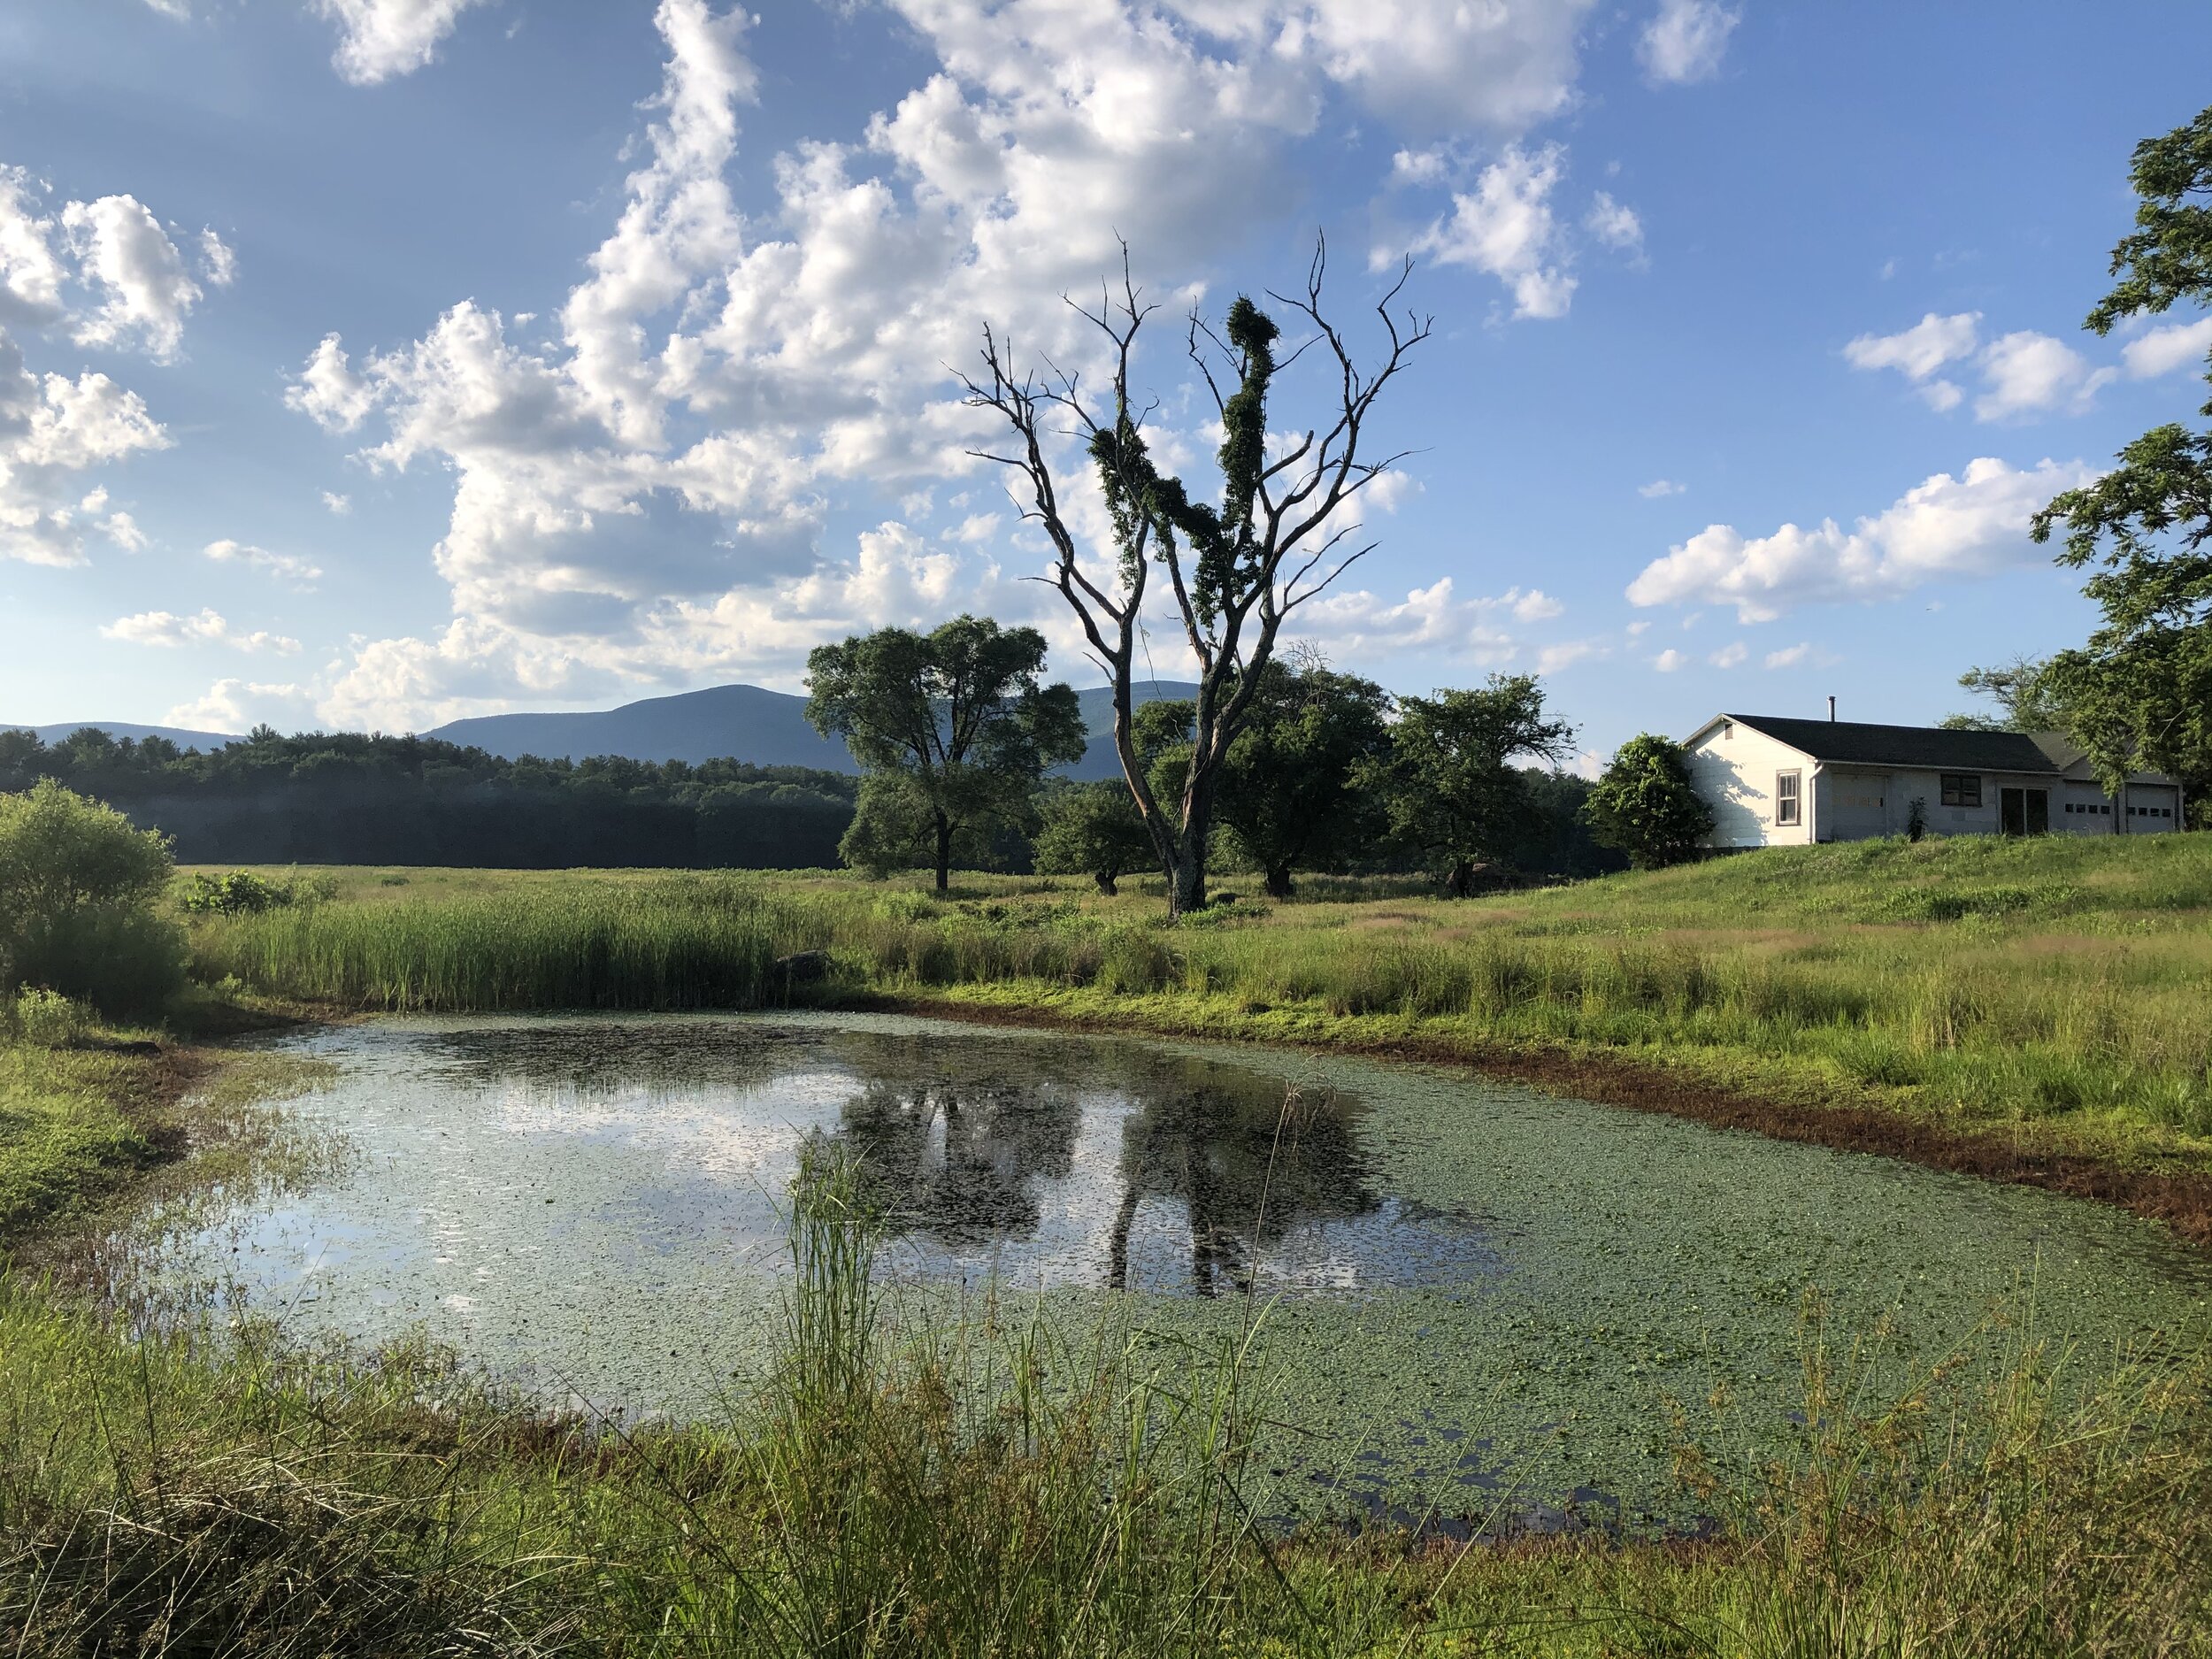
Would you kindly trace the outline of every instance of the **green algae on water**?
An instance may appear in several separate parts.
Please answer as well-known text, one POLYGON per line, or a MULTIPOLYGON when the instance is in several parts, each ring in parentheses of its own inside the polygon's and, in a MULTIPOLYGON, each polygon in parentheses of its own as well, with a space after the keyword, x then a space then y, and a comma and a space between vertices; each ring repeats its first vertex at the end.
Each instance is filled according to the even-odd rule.
POLYGON ((150 1280, 199 1290, 211 1310, 275 1314, 303 1335, 375 1345, 421 1333, 555 1404, 680 1418, 714 1417, 759 1377, 781 1289, 785 1192, 805 1141, 837 1142, 857 1153, 890 1228, 879 1265, 910 1328, 945 1330, 1018 1302, 1075 1340, 1109 1328, 1168 1349, 1235 1337, 1254 1325, 1268 1425, 1255 1455, 1256 1502, 1280 1518, 1349 1512, 1663 1524, 1681 1514, 1671 1472, 1684 1413, 1720 1392, 1778 1427, 1800 1396, 1804 1307, 1816 1295, 1831 1329, 1863 1334, 1857 1362, 1874 1380, 1905 1378, 1955 1350, 1999 1356, 2022 1326, 2104 1353, 2202 1341, 2212 1271, 2150 1222, 2045 1193, 1546 1096, 1455 1070, 1150 1041, 980 1029, 908 1018, 775 1014, 380 1020, 288 1037, 277 1054, 336 1067, 335 1081, 291 1107, 302 1130, 342 1134, 349 1156, 303 1190, 242 1192, 148 1254, 150 1280))

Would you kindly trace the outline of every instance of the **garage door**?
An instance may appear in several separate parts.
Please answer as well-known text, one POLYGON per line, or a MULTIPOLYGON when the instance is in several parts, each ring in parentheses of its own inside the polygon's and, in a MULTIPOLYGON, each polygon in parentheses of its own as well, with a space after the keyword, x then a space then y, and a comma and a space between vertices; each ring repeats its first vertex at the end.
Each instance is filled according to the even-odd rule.
POLYGON ((2129 815, 2125 831, 2131 833, 2156 833, 2177 830, 2180 827, 2177 789, 2170 786, 2131 786, 2127 792, 2129 815))

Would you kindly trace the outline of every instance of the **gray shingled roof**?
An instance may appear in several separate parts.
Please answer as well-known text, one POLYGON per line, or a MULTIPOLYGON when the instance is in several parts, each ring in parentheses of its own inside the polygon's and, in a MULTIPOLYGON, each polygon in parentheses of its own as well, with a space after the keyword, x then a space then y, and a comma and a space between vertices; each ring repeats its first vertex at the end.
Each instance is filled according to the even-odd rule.
POLYGON ((1970 731, 1773 717, 1730 713, 1719 717, 1747 726, 1821 762, 1971 772, 2010 772, 2055 775, 2061 769, 2032 737, 2020 733, 1970 731))

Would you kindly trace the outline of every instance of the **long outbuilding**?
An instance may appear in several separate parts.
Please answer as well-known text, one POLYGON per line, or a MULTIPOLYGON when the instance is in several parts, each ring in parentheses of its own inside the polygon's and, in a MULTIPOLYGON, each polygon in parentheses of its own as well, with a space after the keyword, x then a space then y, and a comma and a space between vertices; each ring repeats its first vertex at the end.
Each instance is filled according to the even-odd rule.
POLYGON ((2131 775, 2117 795, 2103 788, 2082 749, 2060 734, 1920 727, 1722 712, 1700 727, 1686 742, 1691 778, 1716 818, 1712 845, 1736 848, 1863 840, 1906 833, 1917 808, 1924 828, 1932 834, 2164 833, 2182 828, 2185 801, 2178 779, 2148 770, 2131 775))

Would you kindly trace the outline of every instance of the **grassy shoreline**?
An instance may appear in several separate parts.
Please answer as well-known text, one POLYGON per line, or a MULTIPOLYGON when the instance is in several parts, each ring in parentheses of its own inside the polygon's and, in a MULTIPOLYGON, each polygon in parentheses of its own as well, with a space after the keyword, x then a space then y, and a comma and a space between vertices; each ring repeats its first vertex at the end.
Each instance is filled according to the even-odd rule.
POLYGON ((197 971, 263 994, 339 1009, 666 1008, 811 1004, 906 1007, 964 1017, 1261 1042, 1463 1063, 1582 1097, 1908 1159, 2123 1204, 2212 1243, 2212 835, 2090 841, 1889 842, 1774 851, 1709 864, 1453 904, 1405 891, 1406 883, 1309 879, 1310 898, 1284 905, 1241 902, 1171 928, 1138 882, 1108 900, 1071 881, 971 876, 954 900, 826 872, 671 877, 660 872, 326 872, 335 899, 257 916, 195 921, 197 971), (772 964, 798 950, 827 953, 826 979, 789 984, 772 964))

